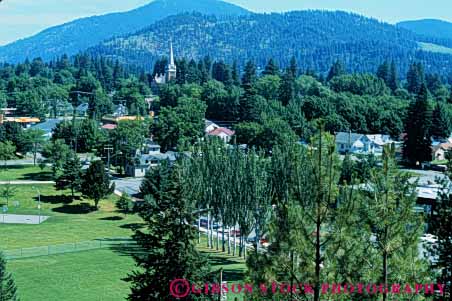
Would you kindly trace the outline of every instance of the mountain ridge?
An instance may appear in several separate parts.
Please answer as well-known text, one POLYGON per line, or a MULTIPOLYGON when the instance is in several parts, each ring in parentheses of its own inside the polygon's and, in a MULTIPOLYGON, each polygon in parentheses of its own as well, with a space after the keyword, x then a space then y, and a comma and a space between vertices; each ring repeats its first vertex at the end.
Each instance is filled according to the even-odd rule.
POLYGON ((158 58, 167 55, 167 41, 173 36, 178 37, 173 42, 177 56, 198 59, 206 55, 231 62, 236 59, 243 65, 244 61, 252 59, 261 67, 265 66, 267 60, 271 57, 275 59, 283 66, 287 66, 292 55, 296 57, 304 69, 312 69, 322 73, 327 72, 332 63, 338 59, 343 60, 350 71, 363 72, 374 72, 378 65, 385 60, 394 60, 400 68, 399 72, 405 73, 411 63, 417 60, 426 64, 431 72, 443 72, 442 64, 452 62, 452 56, 442 53, 423 51, 418 35, 406 29, 356 14, 340 11, 306 10, 283 13, 255 14, 239 17, 226 17, 204 16, 200 14, 182 14, 165 18, 148 27, 134 33, 111 39, 89 49, 88 53, 95 55, 102 55, 128 63, 142 66, 149 70, 158 58))
POLYGON ((116 12, 103 15, 99 15, 77 19, 66 23, 45 29, 37 34, 0 47, 0 62, 16 63, 23 61, 27 58, 31 59, 36 57, 40 57, 45 60, 49 60, 64 54, 72 55, 77 53, 108 39, 137 31, 169 16, 185 12, 198 12, 206 14, 223 15, 245 15, 251 13, 245 9, 235 5, 219 0, 193 0, 189 1, 179 0, 156 0, 138 8, 124 12, 116 12))

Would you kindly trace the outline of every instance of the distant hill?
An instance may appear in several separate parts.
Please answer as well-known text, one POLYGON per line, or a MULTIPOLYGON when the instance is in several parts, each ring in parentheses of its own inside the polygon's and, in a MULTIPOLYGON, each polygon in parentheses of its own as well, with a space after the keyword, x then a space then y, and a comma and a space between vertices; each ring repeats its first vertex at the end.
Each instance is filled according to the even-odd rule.
POLYGON ((434 19, 424 19, 422 20, 406 21, 398 23, 397 26, 406 29, 410 30, 420 35, 432 37, 442 39, 452 39, 452 23, 440 20, 434 19))
POLYGON ((134 32, 168 16, 178 14, 184 12, 198 12, 206 14, 221 15, 240 15, 250 13, 246 10, 237 6, 217 0, 156 0, 142 7, 127 12, 110 14, 79 19, 62 25, 49 28, 32 37, 20 40, 7 45, 0 48, 0 62, 7 62, 14 63, 23 61, 27 58, 31 58, 40 57, 46 60, 65 54, 71 55, 95 45, 106 39, 134 32))
POLYGON ((338 59, 342 60, 350 71, 363 72, 374 72, 380 63, 386 60, 394 60, 403 76, 413 61, 425 62, 427 72, 438 72, 444 74, 451 71, 452 56, 441 48, 435 48, 433 44, 422 44, 417 34, 399 27, 354 14, 343 12, 319 11, 300 11, 281 14, 252 14, 240 17, 217 17, 198 14, 183 14, 166 18, 136 33, 107 40, 87 51, 94 55, 104 55, 128 63, 144 67, 149 70, 159 57, 167 55, 167 44, 169 39, 173 40, 176 56, 188 58, 200 58, 206 55, 231 62, 236 59, 242 64, 249 59, 253 60, 262 68, 272 56, 282 65, 287 65, 292 56, 296 57, 301 67, 323 72, 327 72, 333 62, 338 59))

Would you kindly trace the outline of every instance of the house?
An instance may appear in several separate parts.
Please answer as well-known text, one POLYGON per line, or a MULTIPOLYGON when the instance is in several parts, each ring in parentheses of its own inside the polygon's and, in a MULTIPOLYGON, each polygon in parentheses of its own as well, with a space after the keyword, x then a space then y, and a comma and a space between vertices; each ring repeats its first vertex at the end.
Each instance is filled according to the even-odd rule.
POLYGON ((35 125, 30 127, 30 129, 35 129, 43 131, 43 135, 46 139, 50 139, 52 137, 54 129, 58 126, 57 125, 64 121, 64 119, 47 119, 45 122, 41 123, 35 125))
POLYGON ((436 144, 432 146, 432 161, 441 161, 446 160, 446 153, 451 150, 452 150, 452 143, 448 142, 444 143, 442 143, 436 144))
POLYGON ((128 112, 127 107, 122 104, 119 104, 115 109, 112 115, 114 116, 112 117, 120 117, 127 116, 128 114, 128 112))
POLYGON ((219 138, 224 141, 224 142, 229 143, 232 137, 235 133, 235 132, 227 128, 222 127, 218 127, 220 128, 217 128, 212 131, 208 132, 208 136, 214 136, 219 138))
POLYGON ((75 112, 76 110, 76 115, 79 116, 86 116, 89 108, 89 104, 87 103, 84 103, 80 104, 80 105, 76 107, 75 112))
POLYGON ((137 155, 134 160, 133 165, 131 164, 126 166, 126 175, 133 177, 143 177, 147 174, 145 173, 152 168, 157 167, 161 162, 168 159, 171 163, 177 161, 177 153, 173 152, 168 152, 163 154, 159 152, 160 153, 143 154, 137 155))
POLYGON ((207 133, 211 132, 216 129, 220 128, 220 126, 209 120, 205 119, 205 133, 207 133))
POLYGON ((151 139, 146 139, 142 146, 142 148, 135 151, 134 158, 132 163, 126 165, 125 171, 128 176, 135 177, 144 177, 147 171, 152 168, 158 166, 161 161, 168 160, 172 162, 176 161, 176 157, 177 153, 172 152, 168 152, 164 154, 160 152, 161 147, 151 139))
POLYGON ((391 143, 400 144, 396 142, 388 135, 377 134, 373 135, 368 135, 353 133, 340 132, 336 134, 336 148, 339 153, 348 153, 348 152, 356 154, 382 154, 384 146, 391 143))

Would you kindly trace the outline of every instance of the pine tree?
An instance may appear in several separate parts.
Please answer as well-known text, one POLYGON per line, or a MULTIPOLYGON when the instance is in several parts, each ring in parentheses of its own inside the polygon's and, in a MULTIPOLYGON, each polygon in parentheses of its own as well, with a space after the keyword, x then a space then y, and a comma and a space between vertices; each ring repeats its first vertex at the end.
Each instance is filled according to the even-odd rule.
POLYGON ((422 64, 420 63, 413 63, 410 67, 408 72, 407 75, 407 88, 408 92, 415 94, 420 93, 422 85, 425 84, 425 77, 422 64))
POLYGON ((451 129, 450 119, 444 104, 438 102, 435 107, 432 114, 432 124, 430 133, 433 138, 437 140, 444 140, 450 136, 450 127, 451 129))
POLYGON ((353 176, 354 166, 353 162, 349 153, 347 153, 344 158, 343 162, 342 163, 342 167, 339 182, 339 184, 351 184, 351 183, 353 176))
POLYGON ((431 110, 428 98, 428 92, 425 84, 422 84, 419 93, 414 101, 409 106, 407 119, 405 123, 405 127, 406 135, 404 143, 403 152, 404 159, 411 165, 415 165, 427 161, 431 161, 431 139, 430 132, 432 121, 432 110, 431 110))
POLYGON ((449 95, 448 102, 450 104, 452 104, 452 87, 451 87, 449 95))
POLYGON ((394 93, 397 90, 399 85, 398 80, 397 68, 395 63, 393 60, 391 63, 387 85, 394 93))
MULTIPOLYGON (((182 173, 179 166, 175 166, 173 170, 170 170, 169 162, 165 161, 146 178, 141 188, 141 192, 145 195, 145 203, 138 209, 138 213, 145 223, 147 227, 146 231, 137 230, 133 236, 142 251, 136 254, 134 258, 139 269, 130 274, 125 280, 132 283, 131 292, 127 300, 147 301, 156 300, 174 300, 169 288, 171 281, 175 279, 184 279, 193 284, 202 284, 207 282, 208 264, 195 247, 194 241, 196 236, 194 227, 192 225, 195 221, 193 204, 186 199, 183 187, 182 173)), ((193 300, 194 296, 189 295, 183 300, 193 300)))
POLYGON ((336 61, 335 61, 330 70, 326 79, 328 81, 337 76, 343 75, 346 73, 345 68, 342 62, 343 61, 338 60, 336 61))
POLYGON ((238 61, 234 60, 232 68, 231 74, 233 85, 239 86, 241 84, 240 82, 240 78, 238 69, 237 62, 238 61))
POLYGON ((255 85, 257 78, 256 71, 256 67, 253 62, 249 61, 245 67, 244 73, 242 77, 242 87, 244 91, 241 97, 240 102, 241 119, 244 121, 252 121, 257 119, 259 114, 258 112, 259 106, 258 102, 261 97, 257 95, 257 91, 255 85))
POLYGON ((262 75, 279 75, 279 68, 278 66, 272 58, 268 61, 268 62, 266 66, 264 72, 263 70, 262 75))
POLYGON ((448 160, 448 171, 446 179, 438 180, 438 183, 444 188, 440 190, 440 194, 434 209, 432 223, 433 233, 436 235, 437 243, 433 245, 432 254, 437 258, 432 267, 440 272, 438 282, 446 285, 445 290, 445 296, 442 296, 441 300, 452 300, 452 234, 452 192, 450 186, 450 182, 452 179, 452 153, 448 152, 446 156, 448 160))
POLYGON ((2 253, 0 251, 0 301, 15 301, 19 300, 16 286, 11 274, 6 271, 6 262, 4 258, 2 253))
MULTIPOLYGON (((427 262, 420 258, 418 252, 419 238, 422 234, 424 224, 421 216, 413 210, 417 199, 416 183, 411 183, 409 174, 398 171, 395 159, 395 145, 386 145, 382 156, 383 166, 372 171, 371 176, 367 184, 368 189, 362 192, 365 197, 362 212, 370 231, 374 234, 376 242, 373 247, 377 253, 375 258, 370 257, 373 252, 369 253, 369 261, 380 263, 374 268, 377 277, 376 282, 386 285, 393 283, 417 283, 421 281, 428 281, 427 262), (406 261, 417 268, 413 269, 405 264, 406 261)), ((387 294, 383 294, 383 300, 387 300, 387 294)))
POLYGON ((294 99, 295 95, 295 79, 292 75, 292 73, 289 68, 284 74, 282 80, 279 91, 279 100, 286 106, 294 99))
POLYGON ((389 61, 384 61, 384 63, 379 66, 376 74, 378 78, 379 77, 381 79, 387 84, 388 82, 390 71, 390 66, 388 62, 389 61))
POLYGON ((290 66, 289 68, 293 78, 296 78, 298 75, 298 68, 297 61, 295 57, 296 56, 292 56, 291 60, 290 61, 290 66))

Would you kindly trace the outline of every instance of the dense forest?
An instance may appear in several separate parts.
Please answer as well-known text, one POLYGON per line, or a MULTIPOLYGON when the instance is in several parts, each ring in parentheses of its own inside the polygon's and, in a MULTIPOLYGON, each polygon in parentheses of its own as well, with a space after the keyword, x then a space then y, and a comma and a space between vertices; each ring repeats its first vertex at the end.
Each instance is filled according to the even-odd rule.
POLYGON ((405 75, 412 61, 419 61, 424 64, 427 72, 440 74, 446 76, 451 72, 450 65, 452 56, 446 53, 426 51, 418 43, 419 37, 410 31, 358 15, 342 12, 310 11, 301 11, 282 14, 255 14, 239 17, 223 17, 205 16, 198 14, 185 14, 169 17, 133 34, 108 40, 88 51, 92 54, 100 54, 150 69, 159 57, 166 54, 168 41, 172 38, 175 48, 176 56, 198 59, 208 55, 218 60, 222 59, 231 64, 235 58, 242 67, 247 60, 254 60, 259 68, 263 68, 269 57, 273 57, 281 66, 287 66, 291 57, 295 56, 302 69, 309 68, 321 73, 327 73, 332 63, 338 59, 343 61, 349 72, 375 72, 378 65, 387 59, 395 61, 399 73, 405 75))

